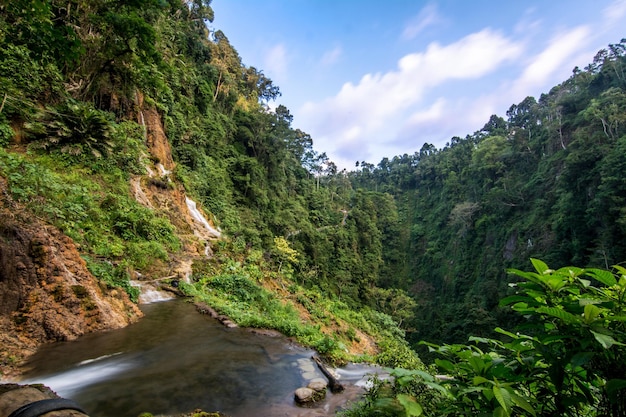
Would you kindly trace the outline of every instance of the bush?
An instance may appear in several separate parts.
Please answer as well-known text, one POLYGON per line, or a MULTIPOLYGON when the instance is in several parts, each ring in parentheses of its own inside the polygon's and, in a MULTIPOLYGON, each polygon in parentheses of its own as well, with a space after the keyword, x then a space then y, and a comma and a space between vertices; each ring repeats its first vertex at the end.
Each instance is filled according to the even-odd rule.
MULTIPOLYGON (((553 270, 540 260, 532 259, 535 272, 509 271, 523 280, 514 285, 518 290, 516 294, 500 301, 503 306, 508 306, 525 317, 526 321, 517 333, 496 329, 504 340, 471 337, 468 345, 457 344, 440 346, 427 344, 439 357, 432 374, 419 371, 395 370, 392 388, 386 399, 402 405, 406 415, 427 415, 448 416, 471 415, 516 416, 610 416, 626 416, 626 269, 617 265, 613 271, 569 267, 553 270), (522 329, 532 335, 522 334, 522 329), (429 390, 420 390, 425 385, 429 390), (401 389, 411 387, 407 392, 401 389)), ((369 401, 359 407, 361 415, 377 415, 377 401, 369 401)), ((378 390, 367 396, 379 395, 378 390)))
POLYGON ((140 291, 139 289, 131 285, 130 278, 125 265, 120 265, 116 266, 108 262, 98 261, 94 260, 87 256, 83 256, 87 264, 89 271, 97 278, 111 288, 120 287, 128 294, 132 301, 137 303, 140 291))

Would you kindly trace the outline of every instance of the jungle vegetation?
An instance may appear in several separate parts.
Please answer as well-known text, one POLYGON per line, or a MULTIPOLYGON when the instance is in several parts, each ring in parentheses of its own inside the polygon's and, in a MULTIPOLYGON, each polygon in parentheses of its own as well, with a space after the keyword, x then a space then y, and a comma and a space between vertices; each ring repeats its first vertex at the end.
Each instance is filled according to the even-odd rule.
POLYGON ((143 127, 135 118, 138 98, 158 110, 177 165, 171 177, 211 215, 228 237, 216 244, 214 259, 195 266, 194 282, 184 289, 249 326, 274 327, 334 357, 345 359, 345 344, 358 338, 357 329, 375 337, 382 349, 374 361, 420 373, 398 374, 396 390, 405 380, 410 388, 387 396, 404 413, 440 415, 421 406, 425 396, 441 393, 435 402, 456 415, 498 415, 563 415, 576 412, 599 416, 625 385, 607 373, 611 361, 623 361, 623 305, 621 264, 626 257, 626 40, 607 46, 584 68, 575 68, 569 78, 546 93, 512 105, 505 115, 492 115, 482 129, 463 138, 454 137, 440 150, 427 143, 413 154, 390 156, 375 164, 359 160, 353 171, 340 170, 325 154, 314 150, 312 136, 292 125, 293 117, 285 106, 268 107, 280 98, 280 89, 259 69, 245 65, 224 32, 207 30, 214 16, 208 0, 0 0, 0 171, 13 198, 75 240, 93 273, 107 284, 134 291, 128 283, 130 271, 147 269, 151 259, 165 261, 182 249, 174 227, 163 214, 138 204, 129 192, 129 179, 145 170, 146 147, 143 127), (413 351, 429 361, 434 360, 456 379, 443 384, 430 376, 413 351), (297 311, 278 301, 272 287, 306 310, 314 322, 308 326, 295 319, 297 311), (583 332, 587 344, 565 359, 558 354, 583 332), (530 366, 500 361, 527 352, 530 366), (511 329, 530 322, 536 327, 518 334, 511 329), (511 283, 523 290, 513 304, 511 283), (524 274, 532 259, 537 272, 524 274), (599 319, 603 331, 589 327, 599 319))

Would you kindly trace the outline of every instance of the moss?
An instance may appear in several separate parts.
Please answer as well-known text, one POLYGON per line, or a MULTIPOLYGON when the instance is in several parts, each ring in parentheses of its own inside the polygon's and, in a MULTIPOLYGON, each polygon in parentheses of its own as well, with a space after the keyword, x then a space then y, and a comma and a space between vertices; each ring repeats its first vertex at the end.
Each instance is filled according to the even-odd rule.
POLYGON ((71 288, 73 292, 77 298, 82 299, 88 296, 88 293, 85 287, 81 285, 72 285, 71 288))

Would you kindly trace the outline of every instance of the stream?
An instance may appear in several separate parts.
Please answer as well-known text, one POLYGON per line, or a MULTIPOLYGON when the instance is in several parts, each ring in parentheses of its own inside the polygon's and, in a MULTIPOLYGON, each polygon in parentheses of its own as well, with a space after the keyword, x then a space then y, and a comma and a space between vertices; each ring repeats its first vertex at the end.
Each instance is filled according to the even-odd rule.
POLYGON ((298 408, 293 400, 294 391, 316 377, 324 378, 311 359, 315 352, 294 344, 284 337, 271 337, 240 328, 227 329, 216 320, 198 313, 193 305, 179 299, 143 305, 144 318, 126 328, 83 336, 76 341, 57 343, 42 347, 26 364, 21 383, 42 383, 50 387, 62 397, 76 401, 93 417, 137 417, 140 413, 171 414, 190 412, 198 408, 208 411, 220 411, 232 417, 257 416, 323 416, 330 415, 361 394, 368 374, 376 369, 363 365, 352 365, 336 371, 347 389, 339 394, 327 393, 327 398, 311 408, 298 408))

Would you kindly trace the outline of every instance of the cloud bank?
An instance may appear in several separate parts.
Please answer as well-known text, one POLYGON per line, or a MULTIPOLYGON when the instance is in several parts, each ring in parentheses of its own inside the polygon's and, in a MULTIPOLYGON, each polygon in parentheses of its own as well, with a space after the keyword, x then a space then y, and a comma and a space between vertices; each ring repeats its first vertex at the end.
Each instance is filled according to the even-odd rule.
POLYGON ((357 84, 345 83, 336 95, 319 102, 307 102, 299 112, 300 121, 309 132, 314 132, 315 141, 321 149, 329 149, 332 156, 338 158, 338 165, 349 166, 356 160, 367 160, 375 153, 380 153, 375 149, 382 145, 387 146, 398 134, 393 127, 400 131, 406 124, 418 126, 422 123, 428 124, 440 120, 445 112, 445 98, 439 98, 429 108, 421 110, 417 109, 427 94, 437 87, 453 81, 479 79, 518 58, 525 48, 519 43, 513 41, 497 31, 488 28, 464 37, 456 42, 446 45, 433 42, 424 51, 406 55, 399 60, 396 68, 385 73, 365 74, 357 84), (403 122, 398 118, 405 114, 408 122, 403 122))

